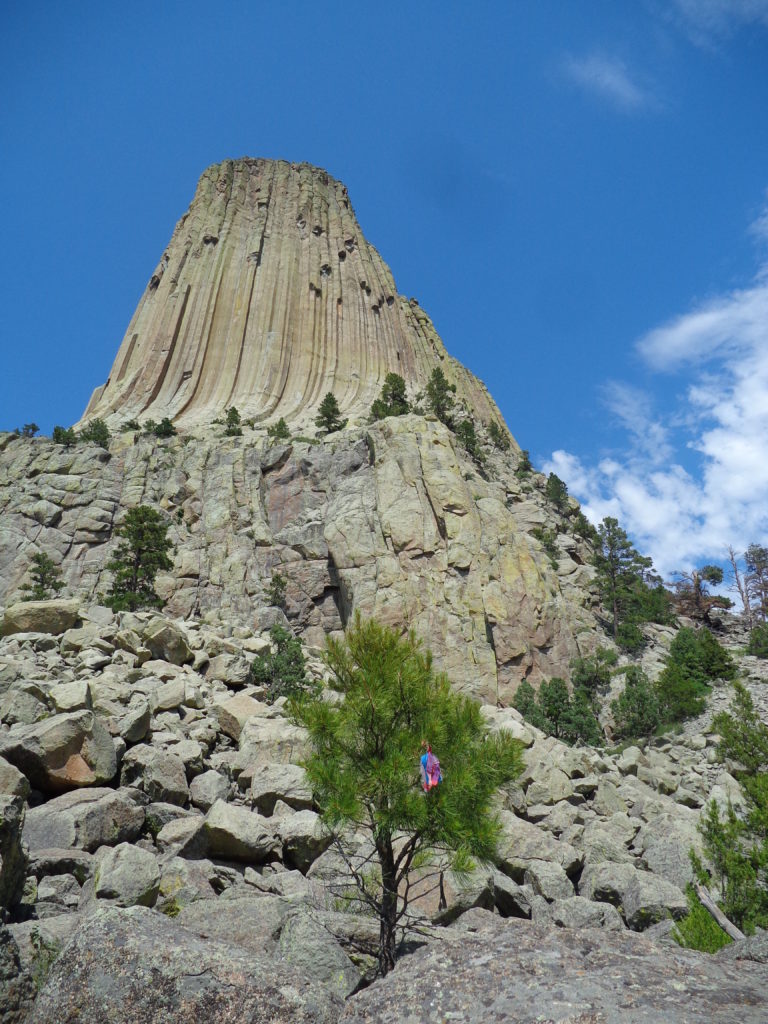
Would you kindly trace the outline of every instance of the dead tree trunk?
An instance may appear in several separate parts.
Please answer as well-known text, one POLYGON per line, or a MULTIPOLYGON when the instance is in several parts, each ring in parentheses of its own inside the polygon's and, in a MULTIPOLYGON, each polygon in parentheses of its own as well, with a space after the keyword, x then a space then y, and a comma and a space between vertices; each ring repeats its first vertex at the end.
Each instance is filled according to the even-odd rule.
POLYGON ((702 906, 707 910, 717 923, 732 939, 737 940, 744 939, 745 935, 724 915, 711 898, 704 887, 700 884, 696 884, 694 887, 697 896, 702 906))

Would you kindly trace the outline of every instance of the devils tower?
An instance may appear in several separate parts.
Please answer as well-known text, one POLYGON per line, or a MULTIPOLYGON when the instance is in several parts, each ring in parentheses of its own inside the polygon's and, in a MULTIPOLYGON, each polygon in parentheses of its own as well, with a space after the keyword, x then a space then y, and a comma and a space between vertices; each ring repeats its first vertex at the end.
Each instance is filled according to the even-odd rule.
POLYGON ((310 421, 325 392, 332 391, 352 423, 366 417, 388 371, 400 374, 416 391, 425 384, 434 366, 442 365, 459 396, 483 420, 500 415, 481 382, 448 355, 428 316, 415 302, 397 294, 391 271, 362 234, 344 185, 314 166, 261 159, 238 159, 211 166, 200 179, 191 207, 178 223, 131 320, 106 383, 95 391, 82 419, 170 418, 185 428, 207 422, 233 404, 245 417, 267 423, 282 416, 292 425, 310 421))

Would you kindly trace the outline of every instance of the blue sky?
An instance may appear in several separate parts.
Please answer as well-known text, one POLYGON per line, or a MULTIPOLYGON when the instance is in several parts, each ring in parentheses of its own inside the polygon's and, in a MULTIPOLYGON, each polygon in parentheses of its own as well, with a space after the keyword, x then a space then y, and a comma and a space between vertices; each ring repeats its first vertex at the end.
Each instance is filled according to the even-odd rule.
POLYGON ((209 3, 55 4, 30 1, 0 8, 0 185, 3 202, 0 428, 35 420, 46 431, 79 418, 93 387, 105 380, 130 315, 204 167, 243 154, 318 163, 347 184, 362 228, 392 268, 400 292, 419 298, 451 352, 488 383, 511 429, 538 465, 558 471, 594 517, 615 513, 665 572, 768 537, 768 0, 540 0, 463 3, 209 3))

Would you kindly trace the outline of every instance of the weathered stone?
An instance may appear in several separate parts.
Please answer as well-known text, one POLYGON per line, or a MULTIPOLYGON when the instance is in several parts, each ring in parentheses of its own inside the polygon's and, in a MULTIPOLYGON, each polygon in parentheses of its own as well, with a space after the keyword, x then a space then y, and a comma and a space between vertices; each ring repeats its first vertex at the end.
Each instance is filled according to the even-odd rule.
POLYGON ((27 855, 22 843, 22 832, 24 824, 24 802, 21 796, 0 795, 0 909, 16 906, 21 901, 27 866, 27 855))
POLYGON ((279 837, 275 835, 272 822, 245 808, 217 800, 208 812, 205 820, 204 829, 210 855, 233 859, 260 862, 273 859, 281 853, 281 845, 279 837))
POLYGON ((72 599, 55 599, 51 600, 22 602, 6 607, 0 631, 0 637, 21 633, 36 633, 61 634, 74 625, 78 619, 80 612, 80 602, 72 599))
POLYGON ((156 858, 146 850, 129 843, 121 843, 109 851, 100 862, 94 878, 94 890, 97 898, 112 900, 119 906, 125 907, 137 905, 149 907, 153 906, 159 892, 160 872, 156 858))
POLYGON ((614 931, 624 929, 624 924, 616 908, 608 903, 593 902, 581 896, 573 896, 544 904, 540 899, 533 908, 532 919, 536 924, 549 922, 557 927, 582 929, 587 928, 603 928, 614 931))
POLYGON ((145 629, 143 635, 144 642, 154 658, 169 662, 174 665, 183 665, 192 661, 194 656, 188 645, 185 634, 177 624, 168 619, 159 617, 152 620, 145 629))
POLYGON ((252 804, 259 812, 268 816, 273 812, 276 802, 280 800, 296 810, 311 809, 313 805, 312 793, 308 783, 305 770, 298 765, 283 764, 277 765, 260 765, 252 771, 250 787, 250 795, 252 804))
POLYGON ((633 879, 623 894, 623 916, 628 926, 634 930, 641 930, 667 917, 678 919, 684 916, 688 911, 687 901, 684 893, 677 887, 664 879, 647 872, 637 871, 633 879))
MULTIPOLYGON (((209 770, 195 777, 189 785, 190 803, 206 812, 218 799, 226 800, 230 788, 226 778, 214 770, 209 770)), ((258 810, 263 812, 263 808, 257 806, 258 810)))
POLYGON ((239 740, 244 726, 251 717, 262 714, 267 710, 267 705, 245 694, 242 694, 215 702, 214 707, 221 730, 235 740, 239 740))
POLYGON ((630 863, 615 863, 606 861, 595 864, 590 864, 585 867, 579 881, 579 894, 590 900, 610 903, 617 907, 623 904, 625 894, 637 875, 637 869, 630 863))
POLYGON ((529 804, 543 804, 550 805, 569 798, 573 793, 573 787, 568 776, 556 766, 548 766, 537 770, 533 780, 526 790, 526 798, 529 804))
POLYGON ((202 1024, 225 1024, 269 1019, 274 1024, 336 1024, 341 1002, 327 987, 309 981, 295 968, 244 949, 230 941, 199 937, 163 915, 140 906, 123 910, 112 908, 96 912, 85 922, 57 959, 35 1004, 28 1024, 57 1024, 78 1018, 97 1024, 135 1024, 139 1021, 161 1021, 165 1024, 185 1024, 192 1019, 202 1024))
POLYGON ((24 799, 29 795, 30 789, 30 785, 26 776, 15 767, 3 758, 0 758, 0 795, 7 796, 19 796, 24 799))
POLYGON ((322 826, 319 815, 309 809, 282 815, 276 823, 276 829, 282 842, 284 863, 289 866, 306 873, 312 864, 331 844, 331 836, 322 826))
POLYGON ((32 852, 29 859, 29 872, 39 880, 50 875, 71 874, 82 884, 92 873, 94 860, 93 855, 84 851, 75 849, 42 848, 32 852))
POLYGON ((176 709, 184 703, 185 695, 185 679, 180 676, 165 683, 159 687, 155 691, 152 698, 152 707, 154 712, 159 712, 176 709))
POLYGON ((233 654, 222 653, 210 659, 205 678, 222 681, 232 688, 243 687, 251 678, 251 665, 244 657, 233 654))
POLYGON ((31 854, 52 848, 63 849, 75 847, 91 852, 102 846, 132 841, 138 837, 145 820, 144 799, 136 790, 116 790, 96 788, 67 793, 27 812, 23 833, 23 838, 31 854))
POLYGON ((550 834, 507 811, 501 811, 499 815, 502 825, 502 832, 498 846, 497 863, 500 868, 516 881, 522 882, 526 868, 532 861, 547 860, 560 865, 569 874, 580 868, 584 856, 567 843, 556 840, 550 834))
POLYGON ((349 997, 360 984, 360 973, 335 939, 326 928, 307 913, 295 912, 288 916, 280 932, 278 951, 280 960, 299 970, 302 976, 323 985, 342 999, 349 997))
POLYGON ((15 938, 9 929, 0 924, 0 1024, 24 1024, 31 1009, 36 992, 34 982, 30 972, 23 968, 15 938))
POLYGON ((151 711, 148 701, 140 700, 130 706, 127 712, 118 719, 115 727, 118 735, 124 739, 126 743, 133 744, 138 743, 145 738, 149 730, 151 722, 151 711))
POLYGON ((126 786, 135 786, 145 793, 150 800, 170 803, 184 806, 187 802, 189 794, 184 763, 178 756, 168 751, 156 749, 146 744, 140 744, 128 750, 123 759, 121 774, 121 785, 126 786))
POLYGON ((548 901, 557 900, 564 900, 576 895, 573 885, 563 869, 559 864, 538 860, 534 860, 529 862, 524 875, 524 883, 530 886, 535 894, 542 896, 548 901))
POLYGON ((0 754, 23 772, 35 787, 45 792, 54 793, 77 787, 94 785, 112 780, 117 770, 115 751, 110 735, 100 718, 90 711, 84 710, 55 716, 33 725, 15 727, 10 733, 0 736, 0 754))

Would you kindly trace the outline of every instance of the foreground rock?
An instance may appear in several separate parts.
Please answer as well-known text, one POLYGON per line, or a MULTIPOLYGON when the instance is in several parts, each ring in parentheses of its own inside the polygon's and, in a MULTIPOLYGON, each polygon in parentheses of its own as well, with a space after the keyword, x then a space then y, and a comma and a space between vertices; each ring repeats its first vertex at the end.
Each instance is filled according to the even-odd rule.
POLYGON ((322 986, 308 981, 299 970, 251 952, 235 944, 196 935, 156 912, 136 907, 126 910, 98 911, 85 923, 55 962, 27 1024, 60 1024, 82 1020, 94 1024, 189 1024, 244 1024, 250 1022, 336 1024, 342 1001, 322 986))
POLYGON ((33 786, 47 793, 54 793, 77 787, 94 785, 111 781, 117 770, 115 748, 105 725, 92 711, 82 710, 68 714, 56 715, 31 725, 19 726, 0 739, 0 754, 25 774, 33 786))
POLYGON ((13 906, 18 903, 21 897, 27 866, 27 856, 22 844, 22 831, 24 820, 23 802, 20 797, 0 796, 0 909, 13 906))
POLYGON ((624 932, 554 930, 525 922, 500 920, 482 911, 472 911, 461 920, 451 939, 440 940, 399 962, 394 973, 349 1001, 340 1019, 343 1024, 401 1024, 406 1021, 452 1021, 467 1024, 555 1022, 567 1024, 758 1024, 768 1019, 768 969, 761 965, 740 962, 738 972, 706 955, 659 947, 642 937, 624 932))

